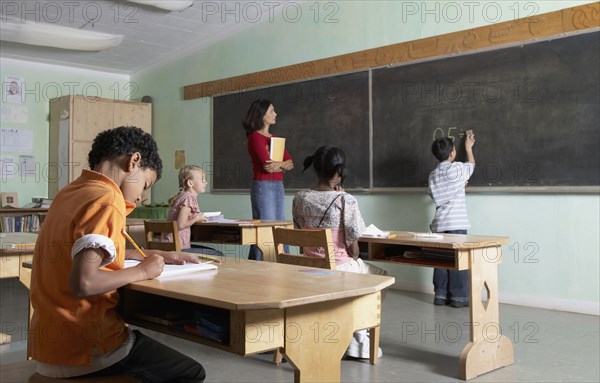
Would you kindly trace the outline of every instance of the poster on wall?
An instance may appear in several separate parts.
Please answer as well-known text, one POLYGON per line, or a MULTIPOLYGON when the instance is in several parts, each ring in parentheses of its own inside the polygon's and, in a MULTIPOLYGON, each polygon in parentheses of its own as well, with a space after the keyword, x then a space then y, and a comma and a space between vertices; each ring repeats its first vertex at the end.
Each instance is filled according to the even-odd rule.
POLYGON ((20 175, 22 180, 30 176, 32 177, 37 175, 37 168, 35 159, 35 155, 19 155, 19 163, 20 175))
POLYGON ((22 102, 22 98, 24 82, 24 78, 20 76, 11 76, 9 75, 4 77, 3 90, 3 102, 11 102, 15 103, 18 102, 22 102))
POLYGON ((0 178, 1 182, 5 182, 9 179, 15 178, 17 174, 17 170, 18 168, 16 159, 14 156, 10 156, 2 155, 0 158, 0 178))
POLYGON ((0 152, 13 152, 32 153, 33 149, 33 133, 31 130, 11 128, 2 128, 0 132, 0 152))
POLYGON ((23 124, 28 122, 28 109, 25 105, 6 104, 2 105, 0 114, 1 122, 6 123, 21 123, 23 124))

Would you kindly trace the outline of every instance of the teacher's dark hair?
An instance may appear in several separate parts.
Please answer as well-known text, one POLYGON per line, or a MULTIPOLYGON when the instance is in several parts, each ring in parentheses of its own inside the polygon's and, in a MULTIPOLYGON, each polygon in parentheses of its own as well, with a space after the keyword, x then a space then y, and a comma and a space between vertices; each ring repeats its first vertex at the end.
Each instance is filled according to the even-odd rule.
POLYGON ((263 128, 264 124, 263 119, 268 109, 272 104, 272 102, 266 99, 259 99, 254 101, 253 101, 245 117, 242 121, 242 125, 246 132, 246 136, 249 136, 251 132, 259 130, 263 128))
POLYGON ((319 179, 325 181, 330 181, 337 173, 341 178, 341 182, 343 183, 346 176, 346 157, 344 151, 340 148, 328 145, 318 148, 313 155, 306 157, 303 163, 303 173, 312 165, 319 179))

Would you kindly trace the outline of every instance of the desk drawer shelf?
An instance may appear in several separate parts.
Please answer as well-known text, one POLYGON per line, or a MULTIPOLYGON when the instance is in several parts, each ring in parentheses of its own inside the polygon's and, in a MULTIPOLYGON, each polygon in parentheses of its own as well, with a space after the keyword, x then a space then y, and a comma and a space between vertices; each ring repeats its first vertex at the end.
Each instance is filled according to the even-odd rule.
POLYGON ((225 243, 225 244, 230 243, 237 244, 242 243, 243 230, 237 227, 203 226, 201 230, 192 230, 191 235, 191 241, 196 242, 225 243))
MULTIPOLYGON (((261 323, 255 321, 255 316, 250 312, 238 312, 204 305, 127 289, 122 289, 120 302, 121 314, 127 323, 167 334, 226 351, 242 355, 275 349, 283 346, 283 334, 265 332, 264 337, 261 333, 257 338, 257 328, 261 332, 261 323)), ((264 311, 271 311, 268 324, 269 328, 276 328, 283 329, 283 310, 260 310, 264 311), (276 326, 278 322, 282 326, 276 326)))
POLYGON ((459 260, 463 257, 468 257, 468 251, 455 249, 433 248, 419 246, 376 243, 362 243, 360 247, 364 248, 367 244, 371 260, 385 262, 409 264, 420 266, 454 269, 462 270, 468 266, 459 260))

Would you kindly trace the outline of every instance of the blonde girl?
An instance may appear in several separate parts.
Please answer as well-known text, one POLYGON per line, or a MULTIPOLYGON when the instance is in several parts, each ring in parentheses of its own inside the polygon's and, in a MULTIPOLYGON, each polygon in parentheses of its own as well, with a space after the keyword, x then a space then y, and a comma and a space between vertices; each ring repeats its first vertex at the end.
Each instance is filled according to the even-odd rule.
MULTIPOLYGON (((211 248, 198 246, 192 247, 190 241, 191 231, 190 229, 193 224, 206 221, 206 219, 200 210, 200 206, 197 199, 198 194, 205 193, 207 183, 204 170, 200 167, 195 165, 186 165, 179 171, 179 186, 180 192, 169 200, 169 208, 167 220, 173 221, 177 221, 179 232, 180 242, 182 251, 221 255, 222 253, 211 248)), ((171 237, 165 240, 172 241, 171 237)))

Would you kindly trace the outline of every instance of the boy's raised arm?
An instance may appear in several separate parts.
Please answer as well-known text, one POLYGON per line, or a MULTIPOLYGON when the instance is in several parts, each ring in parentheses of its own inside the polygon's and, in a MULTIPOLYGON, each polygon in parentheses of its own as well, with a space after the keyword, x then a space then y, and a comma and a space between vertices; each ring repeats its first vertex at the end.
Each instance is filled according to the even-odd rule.
POLYGON ((476 163, 473 152, 473 146, 475 142, 475 134, 471 132, 467 134, 465 144, 465 148, 467 156, 467 162, 469 162, 474 164, 476 163))

